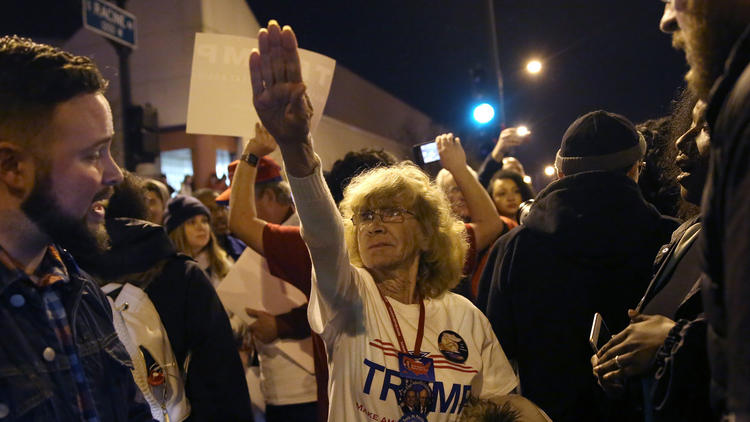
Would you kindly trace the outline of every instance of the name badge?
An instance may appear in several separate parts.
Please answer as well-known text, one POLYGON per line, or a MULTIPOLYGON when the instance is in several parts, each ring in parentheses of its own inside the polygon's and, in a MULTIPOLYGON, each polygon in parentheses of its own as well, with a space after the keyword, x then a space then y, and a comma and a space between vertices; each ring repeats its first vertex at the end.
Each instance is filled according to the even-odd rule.
POLYGON ((416 356, 404 353, 399 353, 398 356, 400 374, 401 378, 430 382, 435 382, 435 377, 434 370, 433 359, 423 356, 416 356))

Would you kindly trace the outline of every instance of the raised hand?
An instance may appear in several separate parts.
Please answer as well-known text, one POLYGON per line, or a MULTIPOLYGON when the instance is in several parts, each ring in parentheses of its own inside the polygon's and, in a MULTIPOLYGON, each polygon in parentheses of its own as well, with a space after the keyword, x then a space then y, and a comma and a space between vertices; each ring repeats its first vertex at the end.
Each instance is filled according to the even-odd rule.
POLYGON ((520 135, 515 127, 511 127, 503 130, 499 136, 498 140, 491 154, 494 160, 498 162, 502 161, 504 154, 511 148, 522 144, 527 138, 529 134, 520 135))
POLYGON ((277 143, 273 137, 260 123, 256 123, 255 128, 255 136, 249 140, 249 141, 245 146, 243 153, 252 153, 259 157, 267 155, 274 151, 277 147, 277 143))
POLYGON ((441 165, 450 172, 453 173, 458 169, 462 169, 466 167, 466 155, 464 150, 461 145, 460 139, 451 133, 448 133, 437 136, 435 140, 440 157, 441 165))
POLYGON ((306 93, 306 88, 302 80, 301 69, 296 37, 290 26, 286 26, 282 29, 275 20, 270 20, 267 28, 260 29, 258 37, 259 48, 252 51, 249 60, 254 106, 263 125, 280 145, 302 143, 307 140, 312 114, 312 106, 306 93))

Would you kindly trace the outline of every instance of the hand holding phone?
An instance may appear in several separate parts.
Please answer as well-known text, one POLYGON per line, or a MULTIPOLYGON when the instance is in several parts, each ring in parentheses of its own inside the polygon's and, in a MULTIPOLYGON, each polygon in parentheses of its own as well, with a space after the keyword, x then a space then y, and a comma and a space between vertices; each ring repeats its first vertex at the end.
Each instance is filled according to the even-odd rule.
POLYGON ((494 160, 498 162, 501 162, 504 156, 510 153, 516 147, 526 142, 531 134, 527 127, 523 126, 517 127, 510 127, 503 130, 500 134, 491 153, 494 160))
POLYGON ((418 144, 413 146, 412 149, 415 160, 418 165, 423 165, 437 161, 440 159, 439 153, 437 147, 436 141, 430 141, 424 143, 418 144))

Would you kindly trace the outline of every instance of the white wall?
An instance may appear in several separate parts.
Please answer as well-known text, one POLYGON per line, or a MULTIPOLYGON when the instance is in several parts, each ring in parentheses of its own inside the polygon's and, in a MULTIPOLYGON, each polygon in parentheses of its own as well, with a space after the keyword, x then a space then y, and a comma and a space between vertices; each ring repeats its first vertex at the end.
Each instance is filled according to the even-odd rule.
POLYGON ((324 112, 327 115, 387 138, 399 141, 409 145, 422 142, 446 131, 434 122, 426 115, 342 66, 337 65, 334 76, 329 99, 324 112))
POLYGON ((347 152, 359 150, 366 148, 381 148, 393 154, 400 159, 410 158, 410 147, 403 143, 398 142, 324 115, 321 120, 313 135, 315 149, 321 160, 324 169, 329 170, 334 162, 344 156, 347 152))

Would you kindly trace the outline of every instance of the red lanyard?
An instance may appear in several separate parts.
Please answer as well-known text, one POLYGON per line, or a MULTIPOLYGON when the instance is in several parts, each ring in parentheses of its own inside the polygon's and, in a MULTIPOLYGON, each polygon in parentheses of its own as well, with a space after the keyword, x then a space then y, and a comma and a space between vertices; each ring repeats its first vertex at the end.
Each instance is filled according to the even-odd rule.
MULTIPOLYGON (((401 351, 406 354, 410 354, 408 350, 395 313, 391 305, 385 296, 378 289, 387 309, 390 319, 397 337, 401 351)), ((420 307, 419 321, 416 340, 413 352, 413 355, 418 356, 420 355, 420 351, 422 340, 424 334, 425 310, 423 301, 420 297, 419 303, 420 307)))

